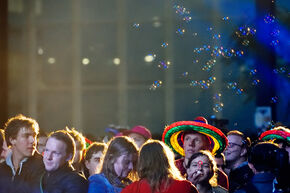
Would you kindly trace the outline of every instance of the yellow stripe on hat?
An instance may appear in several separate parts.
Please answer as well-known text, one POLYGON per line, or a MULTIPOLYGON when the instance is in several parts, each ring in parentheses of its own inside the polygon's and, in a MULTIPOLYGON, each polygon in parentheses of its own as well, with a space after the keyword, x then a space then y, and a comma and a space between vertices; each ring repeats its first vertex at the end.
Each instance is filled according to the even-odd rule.
POLYGON ((180 131, 173 133, 170 138, 170 142, 175 151, 179 153, 179 154, 183 156, 185 155, 184 150, 179 144, 178 141, 178 135, 183 131, 180 131))

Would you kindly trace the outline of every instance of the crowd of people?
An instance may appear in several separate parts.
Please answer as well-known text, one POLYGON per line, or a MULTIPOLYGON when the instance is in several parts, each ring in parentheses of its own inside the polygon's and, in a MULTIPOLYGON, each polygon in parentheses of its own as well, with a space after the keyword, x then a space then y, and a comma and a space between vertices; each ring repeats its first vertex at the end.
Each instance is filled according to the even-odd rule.
POLYGON ((53 131, 48 134, 41 130, 36 120, 22 115, 18 115, 8 120, 0 131, 0 193, 134 193, 246 193, 285 193, 290 192, 288 177, 289 172, 290 138, 290 132, 288 128, 282 126, 266 131, 259 136, 259 140, 254 142, 241 131, 234 130, 225 134, 219 129, 209 124, 204 117, 198 117, 192 121, 179 121, 166 126, 162 135, 162 140, 153 139, 150 130, 140 125, 119 132, 107 142, 92 142, 74 128, 67 128, 53 131))

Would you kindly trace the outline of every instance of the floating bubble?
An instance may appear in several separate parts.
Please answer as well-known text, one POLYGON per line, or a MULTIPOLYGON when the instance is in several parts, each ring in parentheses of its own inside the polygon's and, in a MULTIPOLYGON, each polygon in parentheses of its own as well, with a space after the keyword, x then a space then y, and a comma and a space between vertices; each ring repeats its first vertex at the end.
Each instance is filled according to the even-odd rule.
POLYGON ((85 66, 89 64, 90 62, 91 61, 87 58, 83 58, 82 60, 82 64, 85 66))
POLYGON ((194 103, 197 104, 199 103, 199 100, 195 100, 194 103))
POLYGON ((43 48, 39 47, 37 51, 38 55, 43 55, 44 53, 44 52, 43 48))
POLYGON ((252 75, 250 76, 256 75, 257 71, 257 69, 252 69, 249 74, 252 75))
POLYGON ((208 27, 207 30, 208 31, 212 31, 214 29, 212 27, 208 27))
POLYGON ((171 64, 170 61, 160 61, 158 65, 159 68, 168 69, 171 64))
POLYGON ((187 77, 189 73, 187 72, 183 72, 182 75, 183 77, 187 77))
POLYGON ((269 121, 266 123, 268 128, 271 129, 273 129, 275 127, 275 123, 272 119, 271 121, 269 121))
POLYGON ((156 90, 158 88, 162 86, 162 81, 158 80, 156 81, 154 81, 150 87, 149 89, 152 90, 156 90))
POLYGON ((185 16, 185 18, 184 16, 182 20, 186 22, 190 22, 192 19, 192 17, 190 16, 185 16))
POLYGON ((49 58, 48 59, 48 63, 53 64, 56 62, 56 59, 52 57, 51 57, 49 58))
POLYGON ((247 46, 249 45, 249 40, 246 39, 242 41, 242 45, 247 46))
POLYGON ((227 84, 227 88, 230 89, 231 89, 235 90, 237 87, 237 83, 235 82, 230 82, 228 83, 227 84))
POLYGON ((218 93, 214 95, 213 98, 215 100, 221 100, 221 95, 222 97, 221 93, 218 93))
POLYGON ((192 63, 198 63, 200 61, 197 59, 192 61, 194 62, 192 63))
POLYGON ((229 20, 229 17, 228 16, 224 17, 221 19, 225 21, 229 20))
POLYGON ((236 122, 235 121, 234 126, 237 126, 239 124, 236 122))
POLYGON ((215 82, 216 78, 217 77, 209 77, 209 78, 208 80, 192 81, 191 80, 190 86, 195 87, 199 87, 203 89, 207 89, 215 82))
POLYGON ((192 19, 191 14, 190 16, 190 11, 184 7, 179 5, 174 5, 173 7, 175 10, 176 14, 180 16, 181 18, 182 16, 182 20, 186 22, 190 22, 192 19))
POLYGON ((138 23, 134 23, 133 26, 135 28, 139 28, 140 26, 140 24, 138 23))
POLYGON ((211 115, 210 118, 212 119, 216 119, 216 116, 215 115, 211 115))
POLYGON ((280 34, 280 30, 277 28, 273 30, 270 34, 272 37, 278 37, 280 34))
POLYGON ((272 46, 277 46, 279 44, 279 40, 275 39, 277 40, 272 40, 270 44, 272 46))
POLYGON ((196 33, 191 34, 194 36, 197 36, 199 34, 195 32, 196 33))
POLYGON ((176 30, 176 33, 180 35, 184 35, 185 31, 185 29, 180 28, 176 30))
POLYGON ((279 97, 275 96, 271 98, 271 103, 277 103, 278 102, 278 98, 279 97))
POLYGON ((214 103, 213 111, 215 112, 219 112, 223 110, 223 105, 224 107, 223 103, 216 103, 215 105, 214 103))
POLYGON ((236 92, 237 95, 241 95, 244 91, 243 89, 237 89, 236 92))
POLYGON ((144 61, 148 63, 153 62, 155 60, 156 56, 155 54, 149 54, 144 57, 144 61))
POLYGON ((161 44, 161 47, 165 48, 168 47, 168 43, 166 42, 165 42, 161 44))
POLYGON ((252 85, 256 86, 257 85, 261 82, 260 81, 259 79, 256 79, 252 81, 252 85))
POLYGON ((214 34, 213 37, 213 39, 217 39, 217 40, 221 38, 221 35, 219 34, 214 34))
POLYGON ((266 24, 270 24, 275 22, 275 16, 271 14, 268 14, 264 16, 264 21, 266 24))

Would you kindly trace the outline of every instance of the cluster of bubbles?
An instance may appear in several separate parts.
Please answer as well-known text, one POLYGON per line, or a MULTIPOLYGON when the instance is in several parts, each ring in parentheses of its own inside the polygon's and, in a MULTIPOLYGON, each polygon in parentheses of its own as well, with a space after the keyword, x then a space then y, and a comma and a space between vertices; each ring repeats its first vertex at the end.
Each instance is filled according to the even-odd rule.
POLYGON ((162 86, 162 81, 158 80, 154 81, 151 85, 149 89, 151 90, 155 90, 160 87, 162 86))
POLYGON ((232 48, 225 48, 222 46, 216 46, 212 47, 209 45, 204 45, 203 47, 199 48, 194 48, 193 52, 198 54, 204 51, 208 51, 210 52, 212 57, 217 57, 221 56, 227 58, 236 57, 240 57, 244 55, 244 52, 241 50, 236 50, 232 48))
POLYGON ((223 110, 223 106, 225 105, 221 102, 221 96, 223 96, 219 93, 218 93, 214 95, 213 98, 214 103, 213 110, 215 112, 219 112, 223 110))
POLYGON ((235 82, 230 82, 228 83, 227 84, 227 88, 232 90, 238 95, 242 94, 244 91, 242 88, 238 88, 237 83, 235 82))
POLYGON ((267 124, 267 128, 269 129, 273 129, 275 127, 275 123, 272 119, 271 121, 269 121, 265 124, 267 124))
POLYGON ((272 71, 276 74, 282 74, 286 72, 286 67, 281 67, 280 68, 276 68, 272 71))
POLYGON ((169 44, 166 42, 165 42, 161 44, 161 47, 166 48, 167 48, 169 44))
POLYGON ((216 78, 217 77, 209 77, 209 78, 208 80, 192 81, 191 80, 190 86, 195 87, 199 87, 203 89, 207 89, 215 82, 216 78))
POLYGON ((170 61, 160 61, 158 64, 158 66, 159 68, 168 69, 171 64, 170 61))
POLYGON ((175 13, 181 17, 183 21, 188 22, 190 22, 192 19, 191 15, 189 9, 188 11, 185 7, 178 5, 174 5, 173 8, 175 9, 175 13))
POLYGON ((252 27, 246 26, 243 26, 239 27, 237 31, 235 33, 238 37, 242 38, 252 35, 252 36, 256 34, 256 29, 252 27))
POLYGON ((202 68, 203 71, 210 71, 216 63, 216 60, 215 59, 211 59, 206 62, 206 63, 202 68))
POLYGON ((271 14, 268 14, 264 16, 264 22, 267 24, 271 24, 275 22, 275 16, 271 14))
POLYGON ((182 36, 183 34, 184 36, 185 30, 184 28, 183 28, 178 28, 176 31, 177 34, 182 36))

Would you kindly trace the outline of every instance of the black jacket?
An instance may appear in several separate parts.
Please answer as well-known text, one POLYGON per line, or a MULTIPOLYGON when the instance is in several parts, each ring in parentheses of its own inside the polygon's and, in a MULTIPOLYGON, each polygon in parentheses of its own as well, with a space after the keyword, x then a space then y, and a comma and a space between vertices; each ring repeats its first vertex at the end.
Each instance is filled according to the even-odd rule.
POLYGON ((88 189, 88 182, 85 178, 84 176, 73 170, 73 168, 67 164, 57 170, 52 172, 45 172, 42 176, 40 182, 38 186, 34 192, 37 193, 41 193, 40 188, 40 184, 41 184, 43 191, 43 193, 87 193, 88 189))
POLYGON ((14 177, 13 174, 12 169, 4 162, 0 164, 0 193, 31 193, 33 189, 32 188, 39 180, 39 179, 41 175, 44 171, 44 165, 42 160, 42 156, 39 153, 35 152, 33 156, 28 158, 23 164, 23 165, 21 170, 19 174, 19 168, 16 175, 14 177))

